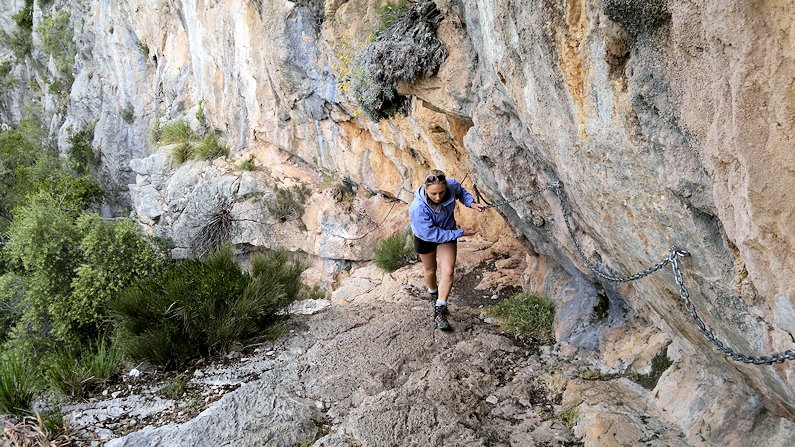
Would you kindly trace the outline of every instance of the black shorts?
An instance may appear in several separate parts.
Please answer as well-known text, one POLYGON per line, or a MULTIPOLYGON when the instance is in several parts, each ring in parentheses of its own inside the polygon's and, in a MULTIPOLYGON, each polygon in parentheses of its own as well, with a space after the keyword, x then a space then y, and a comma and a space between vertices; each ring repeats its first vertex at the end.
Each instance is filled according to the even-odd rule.
MULTIPOLYGON (((414 235, 414 246, 416 253, 421 254, 427 254, 435 252, 437 247, 440 243, 425 241, 414 235)), ((445 243, 457 243, 457 240, 453 240, 445 243)))

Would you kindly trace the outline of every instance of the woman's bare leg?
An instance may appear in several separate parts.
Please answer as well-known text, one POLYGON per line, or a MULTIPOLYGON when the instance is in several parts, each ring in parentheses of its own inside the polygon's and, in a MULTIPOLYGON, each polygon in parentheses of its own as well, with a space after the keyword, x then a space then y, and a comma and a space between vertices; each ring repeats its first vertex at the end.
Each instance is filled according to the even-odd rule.
POLYGON ((437 290, 437 270, 436 251, 433 252, 419 255, 421 261, 424 269, 424 275, 426 287, 430 290, 437 290))
POLYGON ((457 253, 457 243, 445 243, 437 246, 437 251, 439 262, 439 300, 442 301, 447 302, 452 287, 454 276, 454 271, 457 253))

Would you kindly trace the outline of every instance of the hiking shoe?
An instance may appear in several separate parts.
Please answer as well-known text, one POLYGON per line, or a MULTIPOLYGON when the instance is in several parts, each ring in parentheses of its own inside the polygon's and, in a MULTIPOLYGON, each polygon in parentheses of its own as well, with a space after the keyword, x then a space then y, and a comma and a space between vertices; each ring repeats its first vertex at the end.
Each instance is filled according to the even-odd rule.
POLYGON ((434 323, 437 328, 443 331, 448 331, 452 330, 452 329, 447 319, 448 310, 446 305, 434 305, 434 323))
POLYGON ((429 295, 434 302, 438 299, 438 288, 436 291, 432 292, 428 291, 429 295))

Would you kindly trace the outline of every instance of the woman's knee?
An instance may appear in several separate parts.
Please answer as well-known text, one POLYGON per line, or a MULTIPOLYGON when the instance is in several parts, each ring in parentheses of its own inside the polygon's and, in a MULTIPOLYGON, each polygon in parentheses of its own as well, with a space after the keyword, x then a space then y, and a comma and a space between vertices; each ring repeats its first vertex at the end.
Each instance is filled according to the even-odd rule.
POLYGON ((446 278, 452 278, 454 274, 454 266, 452 265, 444 265, 440 266, 439 271, 442 276, 446 278))

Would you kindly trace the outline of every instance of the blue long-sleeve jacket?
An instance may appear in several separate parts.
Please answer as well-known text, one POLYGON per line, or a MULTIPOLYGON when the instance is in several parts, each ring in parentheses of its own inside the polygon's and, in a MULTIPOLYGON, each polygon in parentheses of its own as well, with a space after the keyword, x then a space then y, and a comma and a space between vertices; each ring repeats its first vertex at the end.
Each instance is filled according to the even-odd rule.
POLYGON ((453 178, 446 179, 447 187, 446 199, 441 204, 441 208, 439 212, 434 211, 428 201, 424 185, 415 192, 415 197, 409 208, 409 214, 411 221, 411 227, 415 236, 424 241, 439 243, 450 242, 464 235, 464 231, 456 228, 454 213, 456 199, 468 207, 475 201, 472 195, 459 183, 453 178))

